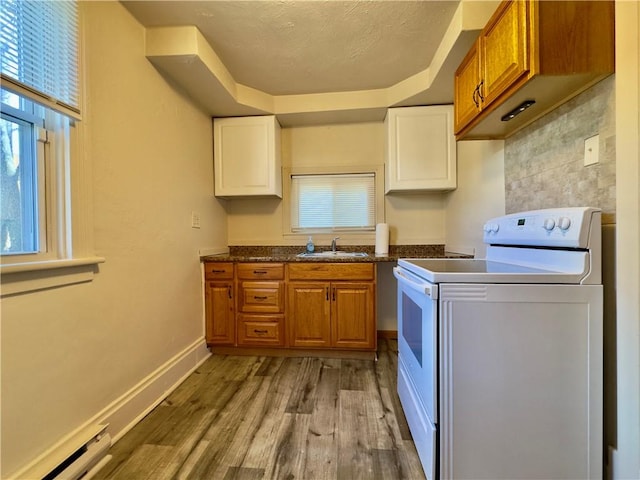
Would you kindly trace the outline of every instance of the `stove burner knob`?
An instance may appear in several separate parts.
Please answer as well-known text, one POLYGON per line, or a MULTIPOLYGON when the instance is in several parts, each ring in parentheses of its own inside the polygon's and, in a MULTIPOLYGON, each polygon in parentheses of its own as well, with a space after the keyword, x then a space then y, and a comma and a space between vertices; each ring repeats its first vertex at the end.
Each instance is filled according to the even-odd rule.
POLYGON ((550 218, 548 218, 544 220, 543 227, 545 230, 549 231, 549 232, 553 230, 556 224, 554 220, 550 218))
POLYGON ((497 233, 499 229, 499 224, 495 223, 491 223, 490 225, 489 223, 489 228, 491 233, 497 233))
POLYGON ((495 223, 487 223, 483 225, 483 230, 486 234, 497 233, 499 229, 499 224, 495 223))
POLYGON ((560 217, 558 220, 558 226, 561 230, 565 231, 569 229, 571 222, 570 218, 566 217, 560 217))

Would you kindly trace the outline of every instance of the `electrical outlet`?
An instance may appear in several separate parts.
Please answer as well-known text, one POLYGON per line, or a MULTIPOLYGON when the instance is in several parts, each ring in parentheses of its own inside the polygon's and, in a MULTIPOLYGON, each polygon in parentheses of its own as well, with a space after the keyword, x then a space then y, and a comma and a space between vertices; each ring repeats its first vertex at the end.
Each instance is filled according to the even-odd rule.
POLYGON ((191 214, 191 227, 199 229, 200 227, 200 217, 199 213, 193 212, 191 214))
POLYGON ((595 135, 585 140, 584 166, 595 164, 599 162, 599 135, 595 135))

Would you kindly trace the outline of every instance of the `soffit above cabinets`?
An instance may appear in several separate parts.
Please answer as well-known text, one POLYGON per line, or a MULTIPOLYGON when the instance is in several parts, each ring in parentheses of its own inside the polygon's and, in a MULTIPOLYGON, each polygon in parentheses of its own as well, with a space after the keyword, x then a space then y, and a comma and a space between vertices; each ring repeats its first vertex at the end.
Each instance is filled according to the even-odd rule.
POLYGON ((283 127, 292 126, 375 121, 383 121, 387 107, 453 103, 453 72, 497 6, 498 1, 403 1, 381 2, 341 1, 268 1, 232 1, 121 1, 146 29, 146 56, 162 74, 182 89, 211 116, 220 117, 275 114, 283 127))

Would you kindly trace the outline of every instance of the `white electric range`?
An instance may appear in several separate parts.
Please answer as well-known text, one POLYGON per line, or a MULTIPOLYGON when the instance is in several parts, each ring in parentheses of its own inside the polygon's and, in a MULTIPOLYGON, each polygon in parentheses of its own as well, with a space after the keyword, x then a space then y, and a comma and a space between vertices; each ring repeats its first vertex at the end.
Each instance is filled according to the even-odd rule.
POLYGON ((600 478, 602 474, 602 344, 601 211, 586 207, 551 209, 517 213, 489 220, 484 227, 484 241, 488 245, 486 259, 400 259, 394 273, 398 281, 398 344, 399 354, 398 393, 427 478, 493 479, 570 478, 600 478))

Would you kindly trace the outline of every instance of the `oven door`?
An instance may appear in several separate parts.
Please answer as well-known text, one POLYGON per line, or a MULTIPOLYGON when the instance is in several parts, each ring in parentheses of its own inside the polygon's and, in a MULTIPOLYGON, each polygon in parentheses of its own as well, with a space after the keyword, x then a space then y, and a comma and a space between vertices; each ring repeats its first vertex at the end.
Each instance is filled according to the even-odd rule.
POLYGON ((437 295, 438 289, 436 284, 432 284, 399 267, 394 267, 394 275, 398 282, 398 303, 397 307, 398 331, 398 393, 426 476, 430 479, 436 478, 437 433, 436 428, 438 421, 437 394, 437 320, 438 306, 437 295))

